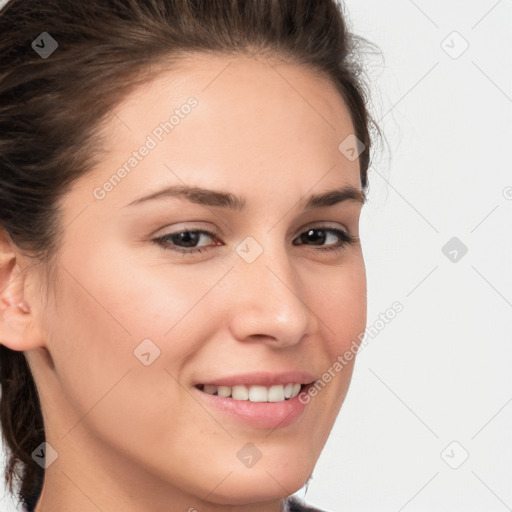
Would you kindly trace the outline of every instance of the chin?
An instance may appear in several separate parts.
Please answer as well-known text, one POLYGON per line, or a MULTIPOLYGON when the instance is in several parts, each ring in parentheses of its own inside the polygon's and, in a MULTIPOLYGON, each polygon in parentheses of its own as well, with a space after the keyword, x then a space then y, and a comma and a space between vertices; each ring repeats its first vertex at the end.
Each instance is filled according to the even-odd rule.
POLYGON ((266 476, 260 479, 251 477, 243 478, 235 478, 231 474, 221 486, 222 490, 218 489, 208 497, 208 501, 220 505, 234 505, 238 506, 263 502, 281 500, 301 489, 308 479, 290 478, 290 474, 285 478, 274 477, 275 475, 266 474, 266 476))
POLYGON ((223 505, 242 505, 246 504, 280 500, 300 490, 311 478, 312 470, 311 464, 298 465, 293 461, 285 461, 283 465, 262 466, 257 470, 257 465, 252 468, 233 470, 218 487, 208 498, 210 502, 223 505))

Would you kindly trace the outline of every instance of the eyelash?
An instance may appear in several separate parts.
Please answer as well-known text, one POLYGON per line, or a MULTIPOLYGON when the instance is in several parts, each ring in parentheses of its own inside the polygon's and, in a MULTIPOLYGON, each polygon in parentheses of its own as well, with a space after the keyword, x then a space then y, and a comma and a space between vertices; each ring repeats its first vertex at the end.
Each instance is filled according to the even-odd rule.
MULTIPOLYGON (((191 254, 200 253, 213 247, 209 246, 198 248, 191 247, 189 248, 182 248, 166 240, 174 236, 186 233, 191 233, 204 234, 214 239, 216 235, 214 233, 204 230, 197 229, 197 230, 189 229, 167 234, 161 237, 156 238, 151 240, 165 250, 170 250, 184 254, 191 254), (174 245, 174 247, 169 246, 174 245)), ((322 226, 313 226, 301 233, 298 238, 309 231, 316 230, 334 233, 338 236, 341 241, 336 245, 327 246, 316 250, 331 252, 335 254, 341 253, 345 249, 347 245, 353 245, 360 239, 356 236, 352 236, 342 230, 334 228, 322 226)))

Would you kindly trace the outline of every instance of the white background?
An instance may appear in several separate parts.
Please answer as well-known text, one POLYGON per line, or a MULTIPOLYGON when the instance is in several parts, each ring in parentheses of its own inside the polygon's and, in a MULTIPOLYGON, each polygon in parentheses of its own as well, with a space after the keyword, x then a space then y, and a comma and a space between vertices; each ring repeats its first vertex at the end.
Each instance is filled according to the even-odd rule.
MULTIPOLYGON (((351 387, 335 426, 319 460, 310 487, 297 493, 312 504, 331 512, 512 511, 512 199, 512 166, 508 155, 512 144, 512 0, 387 0, 345 0, 354 31, 377 44, 384 56, 367 57, 373 90, 373 112, 385 134, 388 145, 375 155, 370 172, 369 203, 362 209, 361 232, 368 276, 368 326, 372 324, 398 300, 404 309, 371 339, 359 354, 351 387), (455 236, 469 249, 464 256, 459 249, 454 263, 441 250, 455 236)), ((0 503, 1 511, 15 512, 7 495, 0 503)))

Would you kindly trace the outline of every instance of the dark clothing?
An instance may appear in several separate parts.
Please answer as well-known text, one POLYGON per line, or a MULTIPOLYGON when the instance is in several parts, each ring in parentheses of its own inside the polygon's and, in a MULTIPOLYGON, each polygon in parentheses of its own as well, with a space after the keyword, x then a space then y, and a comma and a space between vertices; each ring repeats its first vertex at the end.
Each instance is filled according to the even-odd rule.
POLYGON ((289 496, 285 502, 285 507, 283 512, 324 512, 323 510, 313 507, 309 506, 294 496, 289 496))

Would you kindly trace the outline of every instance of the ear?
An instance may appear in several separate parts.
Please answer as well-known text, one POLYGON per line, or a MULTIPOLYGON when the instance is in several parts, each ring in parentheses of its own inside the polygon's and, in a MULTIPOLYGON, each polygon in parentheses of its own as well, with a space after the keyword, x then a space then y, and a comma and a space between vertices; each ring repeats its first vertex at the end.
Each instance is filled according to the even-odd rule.
POLYGON ((25 297, 28 280, 27 272, 22 272, 19 260, 21 256, 15 249, 14 244, 0 226, 0 344, 17 351, 31 350, 43 345, 37 320, 33 313, 33 309, 25 297))

